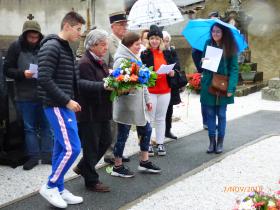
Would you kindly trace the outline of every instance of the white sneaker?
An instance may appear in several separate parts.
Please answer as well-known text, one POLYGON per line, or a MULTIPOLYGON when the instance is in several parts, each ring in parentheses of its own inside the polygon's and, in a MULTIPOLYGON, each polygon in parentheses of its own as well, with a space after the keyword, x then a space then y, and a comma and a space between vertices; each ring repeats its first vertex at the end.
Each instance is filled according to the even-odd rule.
POLYGON ((69 204, 78 204, 83 202, 83 198, 78 196, 73 195, 73 194, 66 189, 65 189, 61 192, 61 196, 66 203, 69 204))
POLYGON ((154 150, 152 145, 149 145, 148 151, 148 155, 149 157, 153 157, 154 155, 154 150))
POLYGON ((165 156, 166 154, 166 150, 164 145, 162 144, 158 144, 157 147, 157 152, 159 156, 165 156))
POLYGON ((39 191, 40 194, 51 204, 56 207, 61 208, 67 208, 67 204, 63 199, 59 192, 58 188, 57 187, 53 188, 48 188, 46 184, 44 185, 43 185, 39 191))

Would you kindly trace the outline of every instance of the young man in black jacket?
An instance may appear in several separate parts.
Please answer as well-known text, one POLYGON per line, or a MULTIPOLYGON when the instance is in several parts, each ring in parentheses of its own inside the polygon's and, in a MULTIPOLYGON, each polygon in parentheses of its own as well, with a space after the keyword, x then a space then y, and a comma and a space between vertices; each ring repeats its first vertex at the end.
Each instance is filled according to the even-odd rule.
POLYGON ((48 183, 42 186, 39 193, 53 205, 59 208, 66 208, 68 204, 77 204, 83 202, 83 198, 74 195, 64 188, 64 176, 75 160, 80 153, 81 145, 78 134, 77 123, 75 113, 81 111, 81 106, 74 100, 74 94, 78 88, 79 78, 78 71, 75 67, 75 58, 68 42, 73 42, 80 38, 81 34, 81 28, 85 21, 78 13, 73 11, 66 14, 61 23, 61 30, 58 35, 50 35, 41 41, 41 48, 39 52, 39 74, 38 78, 39 84, 39 94, 43 101, 45 113, 54 131, 55 140, 53 153, 52 172, 48 179, 48 183))
POLYGON ((41 158, 43 164, 51 164, 51 154, 53 147, 53 136, 47 119, 44 113, 42 104, 37 95, 37 71, 39 44, 43 37, 41 33, 41 28, 37 21, 31 20, 27 20, 23 26, 22 33, 18 39, 10 45, 7 54, 4 65, 4 69, 6 76, 15 80, 15 97, 16 105, 23 119, 24 124, 26 152, 29 159, 23 166, 23 170, 29 170, 38 165, 39 158, 41 158), (37 139, 39 135, 41 139, 37 139), (34 68, 32 72, 32 67, 34 68))

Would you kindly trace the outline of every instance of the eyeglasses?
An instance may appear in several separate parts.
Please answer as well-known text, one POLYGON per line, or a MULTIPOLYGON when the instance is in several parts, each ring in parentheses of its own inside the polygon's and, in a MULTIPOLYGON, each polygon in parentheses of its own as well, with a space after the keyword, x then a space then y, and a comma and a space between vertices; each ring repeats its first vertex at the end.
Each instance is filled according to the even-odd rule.
POLYGON ((220 30, 212 30, 211 33, 221 34, 223 32, 220 30))

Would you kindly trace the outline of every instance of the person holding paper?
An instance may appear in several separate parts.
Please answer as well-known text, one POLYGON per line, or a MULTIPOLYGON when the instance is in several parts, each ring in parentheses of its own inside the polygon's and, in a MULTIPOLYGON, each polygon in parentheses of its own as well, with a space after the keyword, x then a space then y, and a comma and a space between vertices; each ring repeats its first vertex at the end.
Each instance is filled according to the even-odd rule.
POLYGON ((37 95, 37 83, 36 74, 38 59, 39 44, 43 37, 39 23, 33 20, 26 20, 23 25, 22 33, 18 39, 10 45, 4 64, 4 69, 6 76, 15 80, 15 97, 16 105, 23 119, 25 135, 25 140, 26 152, 29 159, 23 166, 23 170, 29 170, 39 164, 39 159, 41 159, 43 164, 51 164, 51 156, 53 145, 53 138, 51 129, 44 113, 42 104, 37 95))
MULTIPOLYGON (((149 88, 150 93, 153 107, 151 114, 151 121, 156 131, 157 154, 161 156, 166 155, 166 150, 164 145, 165 131, 165 119, 168 107, 170 100, 170 95, 171 89, 168 84, 168 77, 174 77, 174 70, 172 70, 167 74, 159 74, 154 87, 149 88)), ((141 59, 144 64, 148 67, 153 66, 156 72, 160 69, 161 65, 173 64, 174 62, 165 50, 162 31, 155 25, 151 25, 150 30, 148 34, 148 38, 149 42, 146 50, 141 53, 141 59)), ((154 157, 154 150, 151 144, 149 150, 149 155, 154 157)))
POLYGON ((211 39, 206 42, 202 58, 203 62, 208 59, 205 55, 207 54, 206 49, 209 49, 209 47, 213 47, 217 48, 222 49, 222 56, 219 63, 217 70, 216 69, 217 74, 226 75, 229 77, 227 92, 226 96, 220 96, 214 95, 208 91, 211 84, 214 72, 213 70, 204 69, 202 78, 201 83, 201 91, 200 100, 203 106, 205 106, 207 115, 208 135, 209 136, 210 144, 208 148, 207 153, 214 153, 214 152, 218 154, 223 152, 223 144, 225 135, 226 123, 226 116, 227 104, 231 104, 234 103, 234 95, 236 88, 238 80, 238 73, 237 50, 237 46, 234 38, 229 28, 217 23, 215 23, 210 30, 211 39), (218 119, 218 124, 216 127, 216 116, 218 119))

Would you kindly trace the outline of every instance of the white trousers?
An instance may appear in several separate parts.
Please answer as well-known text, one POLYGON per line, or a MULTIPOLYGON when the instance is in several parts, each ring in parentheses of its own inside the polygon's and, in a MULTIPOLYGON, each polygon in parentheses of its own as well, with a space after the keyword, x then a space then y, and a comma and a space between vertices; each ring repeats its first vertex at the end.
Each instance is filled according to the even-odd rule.
POLYGON ((152 111, 150 112, 150 116, 152 127, 156 129, 153 129, 153 133, 155 131, 156 136, 156 140, 157 144, 163 144, 165 136, 165 128, 166 130, 165 120, 168 107, 170 100, 170 93, 166 93, 168 94, 150 94, 151 99, 152 103, 152 111))

